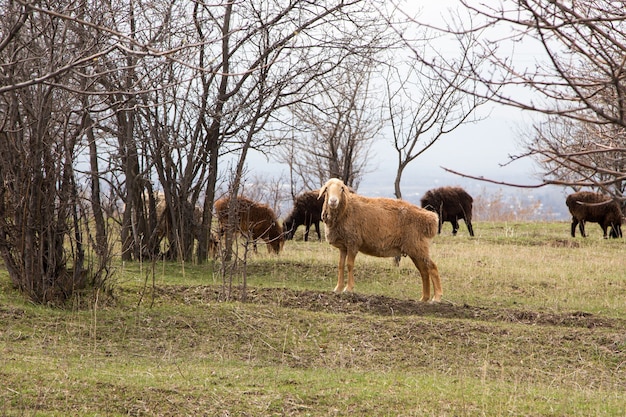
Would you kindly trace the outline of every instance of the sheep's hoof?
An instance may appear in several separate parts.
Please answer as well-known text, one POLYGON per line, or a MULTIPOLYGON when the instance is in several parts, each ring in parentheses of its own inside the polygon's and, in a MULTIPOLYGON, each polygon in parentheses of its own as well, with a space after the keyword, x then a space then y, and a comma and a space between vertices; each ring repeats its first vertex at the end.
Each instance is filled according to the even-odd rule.
POLYGON ((441 303, 439 302, 441 302, 442 294, 443 293, 438 293, 440 294, 434 294, 432 299, 428 302, 431 304, 441 303))

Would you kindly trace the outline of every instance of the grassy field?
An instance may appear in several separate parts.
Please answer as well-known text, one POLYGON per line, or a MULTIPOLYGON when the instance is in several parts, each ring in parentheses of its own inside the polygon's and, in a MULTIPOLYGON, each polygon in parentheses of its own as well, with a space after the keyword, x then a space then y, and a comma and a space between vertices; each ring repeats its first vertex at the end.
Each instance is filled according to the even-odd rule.
MULTIPOLYGON (((223 301, 225 289, 215 265, 185 265, 170 263, 117 265, 115 298, 91 297, 74 302, 78 307, 64 310, 32 305, 11 289, 6 272, 0 272, 0 415, 7 416, 570 416, 625 416, 626 404, 626 240, 602 240, 600 227, 589 225, 590 238, 569 238, 569 223, 475 223, 476 237, 468 237, 464 225, 456 238, 450 235, 449 223, 432 244, 432 259, 438 264, 444 291, 443 302, 435 305, 418 303, 421 289, 419 274, 406 258, 397 269, 390 259, 357 256, 355 294, 334 295, 338 252, 325 242, 289 241, 280 257, 269 256, 263 247, 247 261, 246 273, 247 301, 223 301)), ((244 273, 241 269, 234 277, 233 299, 239 300, 244 273)))

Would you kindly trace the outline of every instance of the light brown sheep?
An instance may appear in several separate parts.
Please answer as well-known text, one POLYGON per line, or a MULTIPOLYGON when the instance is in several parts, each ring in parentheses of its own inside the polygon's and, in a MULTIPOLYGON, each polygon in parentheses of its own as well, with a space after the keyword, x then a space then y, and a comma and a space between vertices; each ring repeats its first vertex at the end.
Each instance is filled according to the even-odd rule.
POLYGON ((327 242, 340 250, 338 281, 334 291, 352 291, 354 287, 354 278, 353 271, 355 258, 359 251, 371 256, 384 257, 408 256, 418 269, 422 278, 422 296, 420 301, 430 301, 430 285, 431 279, 434 289, 433 302, 440 302, 442 295, 442 288, 437 267, 429 255, 429 244, 438 231, 438 218, 437 214, 404 201, 390 198, 370 198, 351 193, 349 189, 341 180, 332 178, 320 190, 318 198, 325 197, 322 214, 327 242), (347 258, 348 280, 344 287, 344 267, 347 258))
MULTIPOLYGON (((237 213, 239 218, 238 231, 252 240, 262 239, 267 243, 268 252, 278 254, 281 250, 283 246, 284 240, 283 230, 276 217, 272 209, 268 206, 240 196, 236 200, 237 208, 237 213)), ((230 199, 227 195, 214 203, 216 215, 220 226, 220 238, 228 222, 229 205, 230 199)))

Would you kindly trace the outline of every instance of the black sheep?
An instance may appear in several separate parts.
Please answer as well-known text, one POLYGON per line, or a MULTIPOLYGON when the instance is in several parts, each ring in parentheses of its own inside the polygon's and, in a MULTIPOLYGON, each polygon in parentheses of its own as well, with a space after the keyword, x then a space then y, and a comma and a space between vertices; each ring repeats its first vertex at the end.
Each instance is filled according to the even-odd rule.
POLYGON ((447 186, 429 190, 426 192, 421 200, 422 207, 432 211, 439 215, 439 224, 438 233, 441 233, 441 229, 443 222, 451 222, 453 229, 453 235, 456 235, 459 228, 458 220, 463 219, 467 226, 470 236, 474 236, 473 228, 471 223, 473 198, 463 189, 459 187, 451 187, 447 186))
POLYGON ((622 213, 618 203, 608 197, 598 193, 587 191, 582 191, 568 195, 566 199, 566 204, 572 216, 571 232, 571 236, 575 238, 575 229, 578 224, 582 236, 586 237, 584 226, 585 222, 595 222, 599 224, 603 231, 603 237, 607 239, 607 231, 610 226, 610 238, 622 238, 621 223, 622 225, 622 213))
POLYGON ((294 208, 284 221, 283 225, 285 232, 285 238, 289 240, 293 239, 295 232, 300 225, 305 225, 304 241, 308 241, 308 237, 311 225, 314 225, 319 240, 321 240, 321 235, 319 225, 321 218, 322 207, 325 200, 318 198, 319 191, 315 190, 302 193, 295 198, 294 203, 294 208))

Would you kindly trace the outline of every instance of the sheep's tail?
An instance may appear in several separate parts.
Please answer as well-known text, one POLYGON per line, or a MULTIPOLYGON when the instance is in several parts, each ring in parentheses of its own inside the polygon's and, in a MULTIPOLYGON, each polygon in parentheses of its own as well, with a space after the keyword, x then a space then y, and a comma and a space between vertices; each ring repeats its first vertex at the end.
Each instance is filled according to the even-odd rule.
POLYGON ((431 239, 435 237, 438 233, 439 217, 437 213, 425 210, 424 211, 425 217, 424 228, 423 233, 425 237, 431 239))

